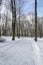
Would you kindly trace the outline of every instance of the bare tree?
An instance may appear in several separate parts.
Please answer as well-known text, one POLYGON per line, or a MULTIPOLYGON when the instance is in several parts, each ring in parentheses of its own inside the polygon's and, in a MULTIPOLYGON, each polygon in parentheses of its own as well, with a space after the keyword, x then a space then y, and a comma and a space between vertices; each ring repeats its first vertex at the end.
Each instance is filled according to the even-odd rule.
POLYGON ((2 2, 2 1, 3 0, 0 0, 0 6, 2 2))
POLYGON ((38 29, 39 33, 38 33, 41 39, 42 35, 42 21, 39 20, 38 25, 38 29))
POLYGON ((35 0, 35 41, 37 41, 37 0, 35 0))
POLYGON ((20 38, 20 26, 21 22, 20 24, 21 20, 21 15, 22 17, 23 13, 24 1, 23 0, 20 0, 16 1, 17 6, 16 4, 17 10, 18 15, 17 13, 18 19, 18 24, 19 22, 18 27, 18 38, 20 38))
POLYGON ((15 0, 11 0, 11 4, 12 10, 12 40, 15 40, 15 28, 16 16, 16 7, 15 0))
POLYGON ((0 38, 1 36, 1 27, 0 29, 0 38))
MULTIPOLYGON (((0 38, 1 36, 1 24, 0 26, 0 38)), ((0 15, 0 22, 1 20, 1 13, 0 15)))
MULTIPOLYGON (((1 26, 0 28, 0 38, 1 36, 1 26)), ((1 6, 2 0, 0 0, 0 6, 1 6)), ((0 15, 0 22, 1 20, 1 13, 0 15)), ((0 9, 1 12, 1 7, 0 9)))
POLYGON ((7 37, 7 30, 8 32, 7 28, 8 18, 8 11, 6 9, 5 21, 5 34, 7 37))

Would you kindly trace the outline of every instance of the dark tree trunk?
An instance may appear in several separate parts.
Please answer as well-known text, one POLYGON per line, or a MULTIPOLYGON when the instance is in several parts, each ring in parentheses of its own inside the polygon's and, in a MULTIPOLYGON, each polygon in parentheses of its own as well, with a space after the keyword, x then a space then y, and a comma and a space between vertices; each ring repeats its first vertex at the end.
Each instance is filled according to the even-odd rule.
POLYGON ((0 0, 0 6, 2 2, 2 1, 3 0, 0 0))
POLYGON ((40 33, 40 38, 42 38, 42 24, 41 22, 40 33))
MULTIPOLYGON (((21 9, 19 5, 19 29, 18 38, 20 38, 20 11, 21 9)), ((22 2, 19 0, 19 4, 22 2)))
POLYGON ((16 7, 15 0, 11 0, 12 8, 12 40, 15 40, 15 29, 16 17, 16 7))
POLYGON ((18 38, 20 38, 20 7, 19 10, 19 33, 18 38))
POLYGON ((0 29, 0 38, 1 36, 1 27, 0 29))
POLYGON ((17 24, 17 38, 18 36, 18 22, 17 24))
POLYGON ((37 0, 35 0, 35 41, 37 41, 37 0))
POLYGON ((7 17, 6 17, 5 28, 5 34, 7 37, 7 17))

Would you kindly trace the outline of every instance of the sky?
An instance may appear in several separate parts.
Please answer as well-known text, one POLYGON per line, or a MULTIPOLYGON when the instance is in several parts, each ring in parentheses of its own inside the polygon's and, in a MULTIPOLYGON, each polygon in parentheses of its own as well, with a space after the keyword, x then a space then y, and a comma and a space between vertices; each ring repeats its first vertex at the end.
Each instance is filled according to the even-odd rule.
MULTIPOLYGON (((23 0, 25 1, 24 10, 25 15, 26 14, 30 12, 30 13, 34 14, 34 8, 35 10, 34 4, 35 6, 34 1, 36 0, 23 0)), ((38 16, 43 16, 43 0, 37 0, 37 12, 38 16)), ((4 9, 5 10, 3 7, 2 10, 4 9)), ((2 0, 5 1, 7 0, 2 0)))
MULTIPOLYGON (((24 8, 24 12, 26 13, 30 12, 34 13, 34 8, 35 10, 34 5, 34 1, 36 0, 25 0, 27 1, 24 8)), ((37 0, 37 12, 38 16, 43 16, 43 0, 37 0)))

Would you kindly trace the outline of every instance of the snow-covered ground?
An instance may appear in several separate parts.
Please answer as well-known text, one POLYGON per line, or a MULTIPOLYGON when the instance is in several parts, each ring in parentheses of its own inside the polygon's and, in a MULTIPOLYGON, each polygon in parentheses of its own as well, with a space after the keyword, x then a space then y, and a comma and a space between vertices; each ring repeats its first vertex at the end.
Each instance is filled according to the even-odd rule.
POLYGON ((19 39, 16 37, 15 41, 10 40, 13 38, 9 37, 4 37, 5 40, 6 41, 1 43, 0 41, 0 65, 43 65, 43 38, 40 39, 39 37, 37 42, 34 41, 34 38, 29 37, 31 38, 25 37, 27 38, 23 37, 22 39, 22 37, 19 39))

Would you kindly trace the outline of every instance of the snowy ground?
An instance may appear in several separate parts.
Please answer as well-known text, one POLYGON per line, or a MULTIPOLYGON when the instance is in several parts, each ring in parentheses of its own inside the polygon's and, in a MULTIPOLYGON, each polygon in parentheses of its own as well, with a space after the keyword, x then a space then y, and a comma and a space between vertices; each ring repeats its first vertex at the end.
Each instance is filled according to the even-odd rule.
POLYGON ((0 43, 0 65, 43 65, 43 38, 40 39, 39 37, 37 43, 36 41, 35 43, 34 38, 20 38, 19 40, 17 37, 15 41, 13 41, 12 42, 11 37, 3 37, 7 40, 4 41, 6 42, 0 43))

